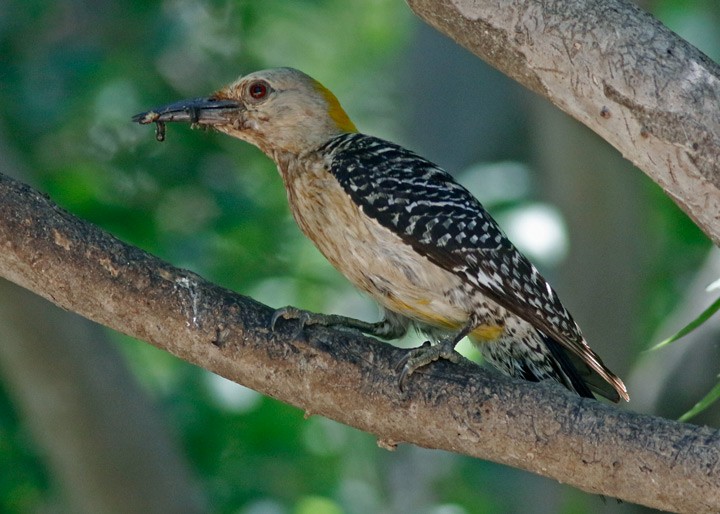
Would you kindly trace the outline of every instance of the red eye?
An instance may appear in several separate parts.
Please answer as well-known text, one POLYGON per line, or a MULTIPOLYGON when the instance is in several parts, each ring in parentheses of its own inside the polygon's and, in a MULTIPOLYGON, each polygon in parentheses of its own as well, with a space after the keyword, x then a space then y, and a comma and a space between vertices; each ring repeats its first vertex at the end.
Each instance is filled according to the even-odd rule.
POLYGON ((250 84, 248 88, 249 95, 255 100, 259 100, 265 97, 270 89, 268 84, 263 81, 257 81, 250 84))

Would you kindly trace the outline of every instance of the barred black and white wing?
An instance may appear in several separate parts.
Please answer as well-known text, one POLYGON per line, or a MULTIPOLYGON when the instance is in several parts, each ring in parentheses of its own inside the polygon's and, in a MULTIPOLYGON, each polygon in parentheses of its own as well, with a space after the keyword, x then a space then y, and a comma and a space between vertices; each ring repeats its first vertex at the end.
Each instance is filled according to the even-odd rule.
POLYGON ((336 136, 320 150, 329 155, 330 170, 345 191, 365 213, 396 233, 416 251, 437 265, 456 274, 501 306, 526 321, 570 350, 619 391, 624 389, 585 342, 579 328, 552 288, 533 265, 518 251, 475 197, 438 166, 402 147, 375 137, 355 133, 336 136))

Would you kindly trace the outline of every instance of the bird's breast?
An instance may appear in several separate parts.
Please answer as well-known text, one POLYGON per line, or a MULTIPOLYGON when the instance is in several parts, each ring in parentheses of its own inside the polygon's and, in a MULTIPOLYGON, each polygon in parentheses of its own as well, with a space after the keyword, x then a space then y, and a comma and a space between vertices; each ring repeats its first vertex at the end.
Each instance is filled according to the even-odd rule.
POLYGON ((287 191, 291 211, 299 227, 329 261, 358 288, 366 292, 387 309, 431 325, 451 329, 461 326, 468 318, 467 288, 463 287, 459 276, 437 266, 416 251, 391 230, 363 212, 362 208, 354 202, 331 173, 327 171, 322 161, 308 167, 280 169, 287 191))

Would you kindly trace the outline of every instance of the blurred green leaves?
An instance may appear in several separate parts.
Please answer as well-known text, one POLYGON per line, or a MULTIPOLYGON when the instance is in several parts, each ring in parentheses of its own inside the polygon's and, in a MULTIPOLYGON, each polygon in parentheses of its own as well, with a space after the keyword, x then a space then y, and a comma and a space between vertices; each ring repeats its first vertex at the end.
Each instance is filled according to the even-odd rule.
MULTIPOLYGON (((681 339, 695 330, 705 323, 715 314, 720 310, 720 298, 718 298, 697 317, 680 330, 670 337, 653 346, 650 350, 658 350, 681 339)), ((697 403, 688 411, 679 418, 680 421, 687 421, 707 409, 720 398, 720 381, 697 403)), ((712 285, 709 289, 717 289, 716 282, 712 285)))
POLYGON ((718 382, 707 395, 702 398, 695 406, 679 418, 679 421, 687 421, 697 415, 704 411, 719 399, 720 399, 720 382, 718 382))
POLYGON ((720 298, 718 298, 696 318, 689 323, 673 335, 650 348, 650 350, 657 350, 677 341, 695 330, 713 316, 720 308, 720 298))

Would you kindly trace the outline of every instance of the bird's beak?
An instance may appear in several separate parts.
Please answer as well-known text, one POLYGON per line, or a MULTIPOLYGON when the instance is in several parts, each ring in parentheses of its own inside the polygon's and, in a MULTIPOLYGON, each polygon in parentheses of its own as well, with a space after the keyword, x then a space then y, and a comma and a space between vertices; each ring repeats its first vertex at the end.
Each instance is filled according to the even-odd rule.
POLYGON ((233 100, 209 98, 197 98, 184 100, 150 110, 133 116, 132 120, 141 124, 145 124, 161 122, 187 122, 195 124, 215 125, 222 123, 227 123, 232 120, 232 115, 237 113, 242 106, 239 102, 233 100))
POLYGON ((150 110, 133 116, 132 121, 142 124, 157 123, 157 138, 162 141, 164 137, 164 123, 169 122, 187 122, 193 124, 207 125, 211 126, 232 123, 243 108, 242 104, 234 100, 211 98, 199 98, 184 100, 150 110))

